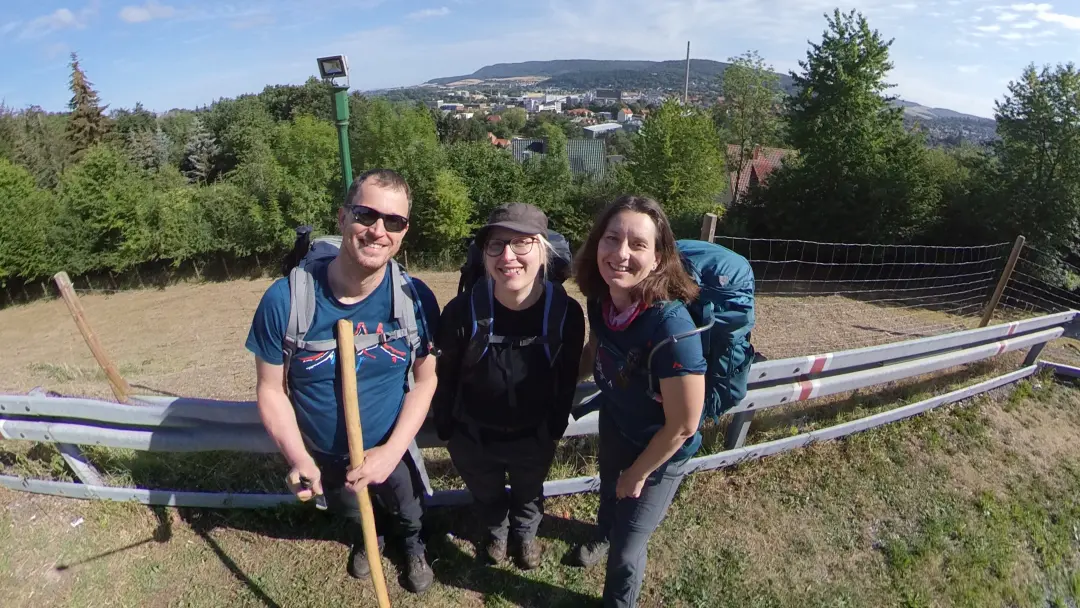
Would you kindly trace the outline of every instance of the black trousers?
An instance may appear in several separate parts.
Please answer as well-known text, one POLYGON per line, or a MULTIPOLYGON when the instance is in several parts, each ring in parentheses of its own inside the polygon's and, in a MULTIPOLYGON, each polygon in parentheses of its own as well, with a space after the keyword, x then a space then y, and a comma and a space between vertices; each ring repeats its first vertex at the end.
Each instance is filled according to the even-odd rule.
MULTIPOLYGON (((380 546, 384 543, 384 531, 388 525, 396 525, 403 539, 405 553, 409 555, 423 555, 425 548, 421 537, 423 509, 422 501, 423 489, 410 454, 407 450, 402 459, 388 478, 383 483, 368 485, 373 500, 380 546)), ((350 535, 353 544, 363 544, 359 500, 355 493, 345 488, 346 474, 350 463, 349 456, 333 456, 321 454, 314 454, 315 461, 321 472, 323 489, 331 506, 349 520, 350 535)))
POLYGON ((481 523, 495 539, 507 540, 508 528, 520 541, 531 541, 535 536, 544 512, 543 485, 554 457, 556 442, 538 434, 505 439, 491 433, 479 438, 460 426, 451 437, 447 446, 455 467, 473 496, 477 515, 481 523), (505 491, 508 480, 510 489, 505 491))

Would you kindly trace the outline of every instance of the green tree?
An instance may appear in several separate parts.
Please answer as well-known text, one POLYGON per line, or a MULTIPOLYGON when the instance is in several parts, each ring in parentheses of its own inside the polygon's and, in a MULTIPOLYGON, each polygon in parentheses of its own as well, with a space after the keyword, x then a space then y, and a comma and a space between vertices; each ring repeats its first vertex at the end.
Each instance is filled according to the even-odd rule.
POLYGON ((171 143, 166 134, 160 129, 133 131, 127 131, 124 147, 134 165, 150 172, 157 172, 169 166, 169 158, 171 143))
POLYGON ((279 123, 274 141, 274 148, 276 160, 284 170, 284 182, 280 200, 287 224, 292 227, 307 224, 324 233, 334 229, 336 202, 343 198, 338 157, 338 145, 335 127, 330 122, 307 115, 299 115, 291 121, 279 123))
POLYGON ((139 101, 133 109, 120 108, 110 113, 112 124, 110 134, 118 137, 121 141, 131 133, 157 130, 158 120, 155 114, 145 109, 139 101))
POLYGON ((555 123, 545 122, 540 124, 538 133, 544 141, 544 156, 527 158, 524 165, 526 184, 524 195, 527 202, 535 205, 545 211, 553 225, 561 225, 574 216, 575 210, 567 208, 567 196, 574 182, 566 149, 567 139, 563 131, 555 123))
POLYGON ((41 188, 50 189, 55 187, 71 155, 71 145, 65 135, 67 117, 57 114, 48 114, 38 107, 33 106, 14 116, 14 148, 12 157, 15 163, 27 169, 41 188))
POLYGON ((469 196, 475 205, 475 216, 471 218, 474 223, 482 223, 496 206, 503 203, 522 200, 527 188, 523 168, 508 151, 497 148, 486 142, 462 142, 447 147, 447 157, 449 165, 461 178, 468 189, 469 196))
POLYGON ((701 213, 718 211, 718 200, 727 183, 724 160, 711 117, 698 109, 684 107, 674 100, 668 100, 646 119, 632 149, 626 156, 628 176, 636 192, 653 196, 663 204, 675 228, 682 234, 691 234, 700 221, 701 213))
POLYGON ((95 269, 123 270, 147 259, 152 229, 144 222, 152 192, 148 181, 129 162, 123 154, 101 143, 85 151, 82 160, 65 171, 58 186, 59 201, 54 229, 49 233, 49 246, 57 252, 57 258, 64 261, 64 269, 74 276, 95 269))
POLYGON ((1009 239, 1023 233, 1033 245, 1050 251, 1064 252, 1074 245, 1080 220, 1080 74, 1072 63, 1039 69, 1029 64, 1019 79, 1010 83, 1006 96, 995 104, 999 140, 994 144, 992 161, 984 164, 977 180, 980 196, 974 212, 996 238, 1009 239))
POLYGON ((53 213, 53 197, 37 186, 33 177, 24 169, 5 159, 0 159, 0 287, 5 286, 10 279, 17 277, 27 281, 49 275, 54 261, 51 249, 47 246, 46 237, 53 213))
POLYGON ((82 70, 76 53, 71 53, 71 71, 70 88, 73 94, 68 106, 72 110, 68 125, 67 132, 73 147, 73 151, 77 154, 102 141, 109 129, 109 124, 104 112, 107 106, 101 106, 98 94, 93 88, 82 70))
POLYGON ((186 157, 185 152, 192 128, 197 116, 195 112, 187 110, 171 110, 160 117, 159 122, 161 129, 171 142, 169 154, 169 164, 181 169, 186 157))
POLYGON ((453 251, 470 233, 473 227, 471 219, 474 215, 474 206, 468 195, 468 189, 457 174, 448 169, 440 169, 435 173, 432 197, 423 205, 415 208, 414 214, 417 220, 413 230, 417 230, 422 250, 433 251, 453 251))
POLYGON ((206 128, 201 120, 197 116, 192 119, 184 152, 184 160, 181 166, 190 181, 197 183, 208 183, 215 166, 216 159, 220 153, 220 149, 212 133, 206 128))
POLYGON ((799 150, 799 157, 768 176, 767 188, 758 191, 751 207, 757 217, 750 222, 770 236, 851 242, 904 242, 918 237, 936 215, 941 194, 930 172, 925 148, 919 136, 904 131, 902 109, 892 107, 885 78, 892 67, 889 57, 890 44, 856 11, 843 14, 838 10, 829 18, 821 43, 812 44, 800 73, 792 73, 797 93, 788 99, 788 129, 791 143, 799 150))
POLYGON ((528 118, 526 111, 520 107, 512 107, 504 110, 499 114, 502 118, 501 124, 504 124, 509 131, 513 134, 519 133, 524 127, 528 118))
MULTIPOLYGON (((741 183, 745 169, 757 146, 774 146, 779 143, 782 121, 776 110, 782 98, 778 76, 756 51, 749 51, 743 55, 729 59, 730 64, 722 74, 723 103, 714 106, 714 119, 723 142, 734 145, 735 149, 730 152, 725 148, 727 164, 734 176, 735 183, 741 183)), ((736 187, 731 204, 738 204, 739 191, 736 187)))
POLYGON ((325 121, 334 121, 333 111, 332 88, 328 83, 322 82, 313 76, 308 78, 304 85, 280 85, 268 86, 259 94, 259 98, 276 121, 287 121, 302 115, 309 115, 325 121))

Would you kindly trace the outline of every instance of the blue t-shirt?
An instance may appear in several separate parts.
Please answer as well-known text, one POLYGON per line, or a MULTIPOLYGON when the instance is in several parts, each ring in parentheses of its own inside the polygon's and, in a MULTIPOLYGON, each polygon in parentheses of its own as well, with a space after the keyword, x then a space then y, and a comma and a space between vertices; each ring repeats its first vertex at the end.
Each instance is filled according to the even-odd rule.
MULTIPOLYGON (((339 405, 340 383, 337 377, 336 349, 321 353, 297 349, 289 365, 289 386, 299 428, 309 449, 327 454, 342 455, 349 453, 344 417, 339 405)), ((356 374, 364 448, 368 449, 380 444, 388 437, 401 410, 407 386, 407 367, 411 355, 405 337, 358 352, 356 374)), ((351 319, 358 335, 398 329, 398 323, 392 320, 391 300, 392 296, 391 273, 388 267, 381 285, 361 302, 345 306, 334 297, 327 279, 328 264, 317 264, 313 270, 316 303, 314 321, 304 340, 333 340, 335 324, 341 319, 351 319)), ((290 291, 288 277, 276 280, 266 291, 255 313, 245 346, 259 358, 271 364, 283 364, 283 344, 290 312, 290 291)), ((435 296, 423 282, 410 277, 418 298, 414 303, 421 342, 417 357, 428 355, 439 311, 435 296)))
MULTIPOLYGON (((694 330, 696 326, 686 307, 678 302, 665 308, 664 303, 658 303, 640 313, 625 330, 611 331, 598 316, 599 306, 592 302, 590 323, 600 340, 594 365, 594 378, 601 391, 600 416, 609 416, 621 433, 634 444, 644 448, 665 423, 663 405, 649 395, 649 380, 644 371, 649 353, 654 346, 670 336, 694 330)), ((663 345, 653 357, 650 372, 654 389, 659 393, 659 379, 692 374, 705 375, 707 368, 700 338, 696 336, 663 345)), ((672 457, 673 462, 683 460, 695 454, 702 444, 700 429, 672 457)))

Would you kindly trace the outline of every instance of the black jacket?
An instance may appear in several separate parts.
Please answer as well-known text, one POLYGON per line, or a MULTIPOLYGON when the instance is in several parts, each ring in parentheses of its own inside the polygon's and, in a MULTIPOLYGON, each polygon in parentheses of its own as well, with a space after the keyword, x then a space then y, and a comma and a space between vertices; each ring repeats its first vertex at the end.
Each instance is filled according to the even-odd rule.
MULTIPOLYGON (((441 351, 437 364, 438 385, 432 403, 433 415, 439 437, 447 440, 458 425, 467 420, 485 430, 509 433, 527 431, 545 424, 550 438, 558 439, 565 431, 576 388, 579 363, 585 337, 585 321, 581 306, 573 298, 568 299, 560 346, 552 366, 543 347, 538 345, 513 348, 500 344, 492 344, 479 362, 467 370, 463 364, 463 357, 472 332, 472 319, 470 309, 470 292, 466 291, 449 302, 443 310, 434 344, 441 351), (508 390, 514 390, 515 407, 511 407, 508 390), (460 390, 460 407, 455 407, 460 390)), ((529 308, 519 311, 510 310, 494 300, 494 334, 515 337, 539 336, 542 332, 544 313, 544 296, 529 308)))

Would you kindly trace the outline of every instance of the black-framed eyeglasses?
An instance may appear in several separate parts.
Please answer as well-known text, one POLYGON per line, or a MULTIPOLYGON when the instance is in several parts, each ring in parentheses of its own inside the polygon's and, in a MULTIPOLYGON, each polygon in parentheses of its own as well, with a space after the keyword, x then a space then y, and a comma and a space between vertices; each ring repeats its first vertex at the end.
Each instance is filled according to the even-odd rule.
POLYGON ((537 240, 535 237, 516 237, 508 241, 496 239, 489 239, 485 245, 485 252, 487 256, 494 257, 502 255, 508 244, 515 255, 525 255, 531 252, 537 240))
POLYGON ((373 209, 364 205, 355 205, 351 207, 350 211, 354 220, 361 225, 369 227, 375 224, 377 220, 382 219, 386 231, 394 233, 401 232, 407 228, 409 223, 409 218, 395 214, 386 214, 373 209))

